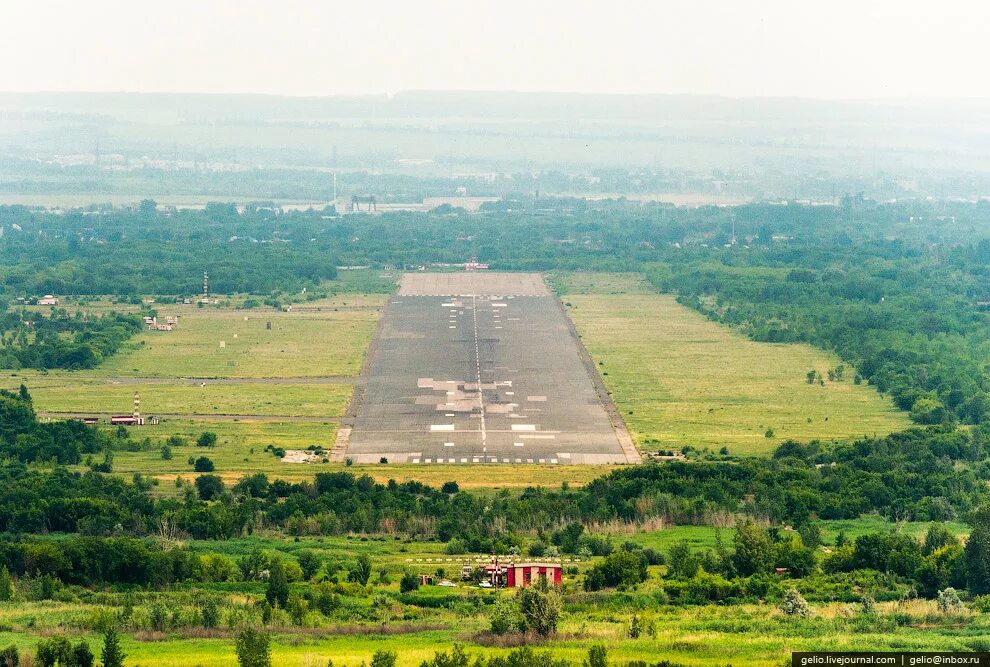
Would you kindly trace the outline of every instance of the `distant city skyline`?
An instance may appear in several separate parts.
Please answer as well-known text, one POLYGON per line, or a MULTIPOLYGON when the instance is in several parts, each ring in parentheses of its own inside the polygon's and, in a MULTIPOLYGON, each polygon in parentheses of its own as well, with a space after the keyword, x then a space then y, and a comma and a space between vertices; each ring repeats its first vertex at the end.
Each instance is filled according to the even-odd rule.
POLYGON ((8 30, 0 44, 0 91, 92 91, 238 93, 317 96, 392 93, 404 90, 498 90, 643 94, 708 94, 738 97, 803 97, 833 99, 913 98, 990 98, 990 81, 980 69, 990 60, 990 5, 969 1, 872 0, 813 3, 778 0, 688 1, 549 2, 545 0, 383 2, 368 0, 354 5, 293 0, 230 0, 157 2, 104 0, 86 2, 9 0, 0 13, 8 30))

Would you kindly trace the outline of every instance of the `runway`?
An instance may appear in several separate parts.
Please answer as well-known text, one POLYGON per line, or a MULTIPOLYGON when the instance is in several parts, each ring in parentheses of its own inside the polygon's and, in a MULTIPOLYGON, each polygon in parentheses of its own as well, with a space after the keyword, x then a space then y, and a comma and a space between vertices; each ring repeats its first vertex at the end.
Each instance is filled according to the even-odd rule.
POLYGON ((561 308, 538 274, 476 273, 408 274, 386 308, 365 376, 359 384, 353 424, 345 455, 358 463, 377 463, 383 458, 396 463, 624 463, 629 461, 582 357, 580 346, 561 308))

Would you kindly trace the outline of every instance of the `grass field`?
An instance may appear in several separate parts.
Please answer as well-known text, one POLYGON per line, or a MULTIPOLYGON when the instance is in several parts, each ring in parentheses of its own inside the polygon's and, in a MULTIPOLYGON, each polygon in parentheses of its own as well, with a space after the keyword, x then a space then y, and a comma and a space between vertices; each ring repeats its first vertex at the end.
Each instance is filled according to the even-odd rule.
POLYGON ((179 314, 180 324, 173 332, 144 332, 128 346, 129 350, 110 359, 101 366, 101 371, 108 375, 151 377, 241 377, 262 378, 355 375, 360 371, 363 356, 372 335, 384 297, 380 295, 341 295, 320 306, 320 311, 298 310, 294 312, 243 310, 196 309, 189 306, 160 308, 160 314, 179 314))
MULTIPOLYGON (((880 615, 863 619, 854 604, 833 603, 815 606, 811 619, 786 618, 774 605, 756 604, 680 608, 654 605, 620 611, 588 605, 563 616, 558 637, 534 647, 580 666, 590 645, 607 645, 610 661, 642 660, 650 663, 664 659, 688 665, 766 666, 789 663, 791 651, 855 651, 986 650, 989 616, 963 611, 954 619, 941 620, 933 601, 914 601, 878 604, 880 615), (655 636, 628 637, 627 628, 633 612, 655 628, 655 636), (893 613, 900 615, 898 624, 890 620, 893 613)), ((485 612, 462 602, 454 610, 431 610, 427 620, 394 621, 368 626, 359 634, 339 625, 287 630, 273 629, 272 663, 281 667, 322 667, 332 659, 334 664, 352 667, 368 663, 375 650, 396 651, 398 667, 415 667, 439 650, 449 651, 455 642, 463 645, 471 658, 479 653, 504 655, 508 649, 482 648, 473 641, 487 625, 485 612)), ((235 663, 233 640, 230 632, 220 628, 210 639, 179 631, 162 634, 146 633, 139 639, 125 633, 121 641, 129 665, 174 665, 180 667, 225 667, 235 663)), ((96 612, 98 605, 49 602, 6 605, 0 611, 0 646, 14 644, 23 650, 32 650, 41 636, 49 635, 96 612)), ((84 632, 91 645, 99 652, 100 636, 84 632)), ((459 592, 452 590, 443 597, 464 598, 459 592)), ((406 606, 395 603, 393 617, 406 606)))
POLYGON ((821 386, 808 384, 804 376, 812 368, 823 373, 841 363, 835 356, 807 345, 756 343, 677 303, 672 296, 650 293, 644 284, 629 276, 601 274, 564 275, 554 280, 569 313, 639 447, 649 450, 687 446, 715 448, 727 447, 731 454, 768 454, 784 440, 837 439, 895 431, 910 426, 908 417, 870 387, 854 385, 850 379, 821 386))
POLYGON ((353 389, 349 384, 245 384, 231 385, 209 384, 205 386, 191 385, 108 385, 104 383, 63 383, 58 386, 35 388, 31 390, 36 409, 43 412, 49 411, 104 414, 109 413, 129 414, 135 391, 140 390, 142 413, 150 415, 170 414, 174 415, 197 414, 260 416, 293 416, 339 418, 343 413, 353 389))

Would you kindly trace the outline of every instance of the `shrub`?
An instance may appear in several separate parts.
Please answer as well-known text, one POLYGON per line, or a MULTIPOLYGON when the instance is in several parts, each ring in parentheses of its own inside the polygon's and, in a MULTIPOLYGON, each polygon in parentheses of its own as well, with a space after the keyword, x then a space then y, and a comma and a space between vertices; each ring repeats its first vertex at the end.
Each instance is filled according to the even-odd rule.
POLYGON ((417 590, 420 586, 420 581, 418 577, 409 571, 405 572, 400 580, 400 590, 403 594, 417 590))
POLYGON ((195 483, 198 495, 201 500, 209 501, 219 497, 223 494, 225 488, 222 480, 219 476, 213 475, 202 475, 196 478, 195 483))
POLYGON ((952 586, 938 592, 937 605, 941 613, 948 615, 959 611, 963 606, 957 591, 952 586))
POLYGON ((216 600, 212 598, 206 598, 200 606, 200 613, 201 623, 204 628, 210 629, 218 627, 220 620, 220 608, 216 600))
POLYGON ((371 662, 371 667, 395 667, 397 659, 397 654, 394 652, 381 649, 374 652, 371 662))
POLYGON ((280 559, 275 559, 272 563, 270 568, 268 585, 266 591, 266 600, 269 605, 285 608, 289 595, 289 587, 283 564, 280 559))
POLYGON ((596 564, 588 571, 584 583, 585 589, 589 591, 599 590, 606 587, 631 586, 646 580, 647 576, 647 567, 646 560, 640 553, 621 550, 608 556, 602 561, 596 564))
POLYGON ((796 616, 802 618, 810 616, 811 610, 809 605, 796 589, 791 588, 786 591, 783 599, 779 608, 785 614, 789 616, 796 616))
POLYGON ((125 655, 120 648, 119 637, 115 627, 109 627, 104 634, 104 641, 102 653, 102 667, 123 667, 125 655))
POLYGON ((239 667, 271 667, 271 659, 270 638, 267 633, 260 632, 248 626, 238 633, 235 644, 239 667))
POLYGON ((524 621, 520 613, 517 602, 503 595, 496 598, 489 617, 491 628, 491 633, 499 635, 505 634, 519 629, 524 626, 524 621))
POLYGON ((448 555, 460 555, 467 552, 467 548, 464 540, 455 537, 455 538, 450 539, 445 548, 445 553, 448 555))
POLYGON ((196 472, 205 473, 213 472, 215 468, 212 460, 206 457, 200 457, 194 460, 194 469, 196 472))
POLYGON ((524 620, 526 629, 533 631, 542 636, 550 636, 556 633, 562 607, 560 595, 554 590, 550 589, 546 582, 541 580, 536 585, 522 589, 518 595, 520 611, 524 620))

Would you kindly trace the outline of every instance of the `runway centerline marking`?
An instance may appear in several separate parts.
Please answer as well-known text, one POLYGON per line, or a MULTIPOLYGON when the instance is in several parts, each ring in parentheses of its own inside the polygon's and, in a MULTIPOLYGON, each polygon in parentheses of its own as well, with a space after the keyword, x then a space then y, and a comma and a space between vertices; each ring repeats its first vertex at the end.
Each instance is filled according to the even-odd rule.
POLYGON ((480 350, 478 328, 477 301, 477 297, 472 294, 472 305, 474 340, 478 394, 480 413, 480 423, 481 441, 483 452, 487 452, 487 442, 486 417, 482 381, 480 358, 480 350))

